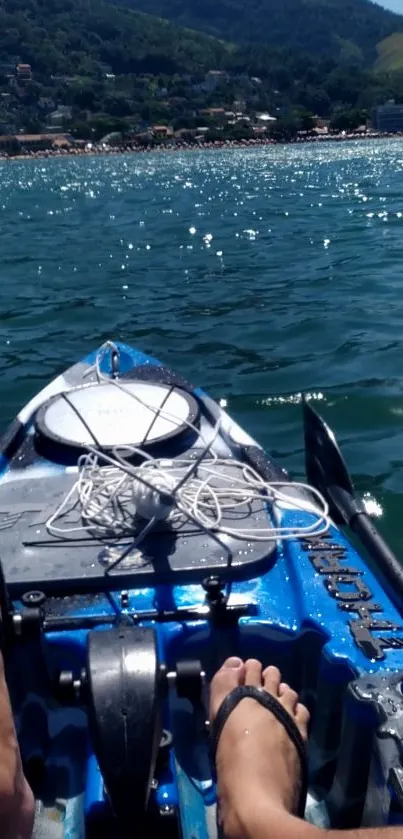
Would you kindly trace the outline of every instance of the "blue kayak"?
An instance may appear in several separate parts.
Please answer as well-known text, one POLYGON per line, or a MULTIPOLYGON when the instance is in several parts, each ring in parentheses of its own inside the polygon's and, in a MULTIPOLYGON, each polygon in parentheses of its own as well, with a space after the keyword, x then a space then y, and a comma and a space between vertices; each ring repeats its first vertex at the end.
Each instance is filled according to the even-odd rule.
POLYGON ((21 410, 0 441, 1 641, 24 767, 37 801, 35 836, 66 839, 153 835, 205 839, 217 837, 215 785, 206 715, 210 678, 228 655, 258 658, 265 665, 274 663, 310 710, 309 785, 304 817, 319 826, 340 828, 403 824, 403 573, 400 564, 377 531, 356 494, 333 433, 307 402, 303 404, 307 483, 295 483, 227 413, 222 405, 155 359, 127 345, 109 342, 53 380, 21 410))

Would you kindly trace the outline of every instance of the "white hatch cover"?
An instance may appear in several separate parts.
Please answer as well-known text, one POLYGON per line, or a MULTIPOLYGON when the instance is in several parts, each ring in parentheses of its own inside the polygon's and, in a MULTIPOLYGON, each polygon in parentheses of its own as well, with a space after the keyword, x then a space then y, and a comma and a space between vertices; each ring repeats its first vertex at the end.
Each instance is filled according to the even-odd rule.
POLYGON ((198 420, 199 409, 195 398, 178 387, 140 381, 131 381, 118 386, 108 382, 86 386, 52 397, 38 411, 35 422, 37 431, 55 443, 76 448, 85 448, 88 444, 108 448, 116 446, 147 446, 178 436, 188 430, 188 422, 193 424, 198 420))

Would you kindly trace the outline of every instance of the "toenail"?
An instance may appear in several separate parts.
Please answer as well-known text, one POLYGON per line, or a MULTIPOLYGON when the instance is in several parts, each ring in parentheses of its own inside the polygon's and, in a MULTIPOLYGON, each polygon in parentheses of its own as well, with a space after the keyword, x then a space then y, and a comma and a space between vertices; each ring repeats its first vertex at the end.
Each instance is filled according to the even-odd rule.
POLYGON ((241 659, 237 657, 230 657, 224 662, 223 667, 223 668, 228 669, 237 669, 243 665, 242 659, 241 659))

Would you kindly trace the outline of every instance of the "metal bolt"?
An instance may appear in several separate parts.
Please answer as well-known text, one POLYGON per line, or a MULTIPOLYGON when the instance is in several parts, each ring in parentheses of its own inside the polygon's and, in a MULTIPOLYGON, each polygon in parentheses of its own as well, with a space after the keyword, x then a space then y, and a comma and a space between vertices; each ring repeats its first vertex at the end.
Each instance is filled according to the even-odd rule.
POLYGON ((127 590, 123 590, 125 591, 122 591, 120 596, 121 602, 121 607, 124 608, 128 608, 129 604, 129 595, 127 590))
POLYGON ((159 811, 160 816, 165 817, 171 817, 175 815, 175 807, 167 804, 160 808, 159 811))
POLYGON ((27 592, 22 595, 21 600, 24 605, 28 607, 37 607, 42 605, 46 599, 46 595, 41 591, 33 590, 28 592, 27 592))
POLYGON ((22 617, 20 613, 17 613, 13 615, 12 620, 13 626, 16 636, 21 637, 22 633, 22 617))

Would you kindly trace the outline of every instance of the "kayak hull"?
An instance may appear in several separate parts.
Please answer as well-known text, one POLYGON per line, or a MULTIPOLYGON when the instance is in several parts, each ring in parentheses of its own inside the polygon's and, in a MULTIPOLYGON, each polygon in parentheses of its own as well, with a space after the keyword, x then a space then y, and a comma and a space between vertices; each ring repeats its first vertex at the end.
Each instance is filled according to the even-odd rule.
MULTIPOLYGON (((91 835, 125 835, 129 824, 146 822, 167 833, 181 829, 184 839, 214 837, 216 796, 200 698, 213 674, 229 654, 277 665, 313 713, 309 740, 310 788, 306 816, 318 825, 340 827, 399 822, 399 751, 392 731, 399 725, 402 707, 403 639, 402 617, 359 552, 334 523, 326 535, 259 542, 259 529, 272 515, 266 506, 252 511, 253 531, 247 543, 231 537, 221 543, 192 527, 170 536, 162 525, 144 547, 138 546, 119 561, 125 538, 115 541, 75 532, 50 538, 46 523, 77 479, 77 440, 65 445, 65 418, 58 396, 91 400, 91 389, 97 386, 96 351, 58 377, 21 410, 0 443, 0 528, 2 532, 2 563, 8 595, 4 645, 8 677, 24 763, 38 801, 37 834, 51 824, 56 838, 82 839, 91 835), (64 437, 46 429, 55 401, 64 437), (129 718, 131 736, 125 735, 129 718)), ((231 458, 253 468, 267 481, 289 484, 290 506, 282 510, 282 526, 303 527, 312 516, 292 507, 292 496, 304 497, 285 473, 216 401, 154 359, 127 345, 116 344, 117 359, 110 351, 101 356, 101 374, 128 386, 166 387, 186 403, 205 439, 212 439, 219 418, 221 427, 212 444, 230 471, 231 458)), ((199 441, 187 426, 179 436, 156 435, 149 452, 174 460, 199 457, 199 441)), ((110 399, 112 413, 100 430, 107 435, 118 401, 110 399)))

